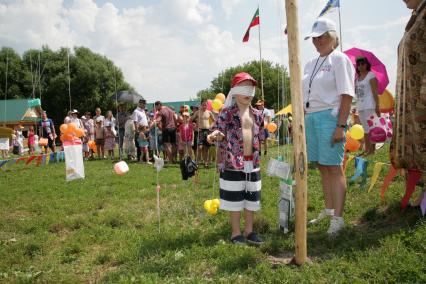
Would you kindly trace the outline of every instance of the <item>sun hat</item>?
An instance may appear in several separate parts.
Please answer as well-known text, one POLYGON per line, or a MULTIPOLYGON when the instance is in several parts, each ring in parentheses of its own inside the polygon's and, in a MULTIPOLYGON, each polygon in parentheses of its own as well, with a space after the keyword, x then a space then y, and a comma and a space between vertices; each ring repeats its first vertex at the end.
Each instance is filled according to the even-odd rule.
POLYGON ((304 39, 306 40, 313 37, 318 37, 329 31, 336 31, 336 25, 332 20, 325 18, 318 18, 313 25, 310 33, 306 35, 304 39))
POLYGON ((79 114, 78 110, 74 109, 71 111, 71 114, 75 114, 75 113, 79 114))
POLYGON ((257 85, 257 81, 249 74, 245 72, 240 72, 233 77, 231 85, 231 88, 240 83, 247 80, 251 81, 256 87, 257 85))

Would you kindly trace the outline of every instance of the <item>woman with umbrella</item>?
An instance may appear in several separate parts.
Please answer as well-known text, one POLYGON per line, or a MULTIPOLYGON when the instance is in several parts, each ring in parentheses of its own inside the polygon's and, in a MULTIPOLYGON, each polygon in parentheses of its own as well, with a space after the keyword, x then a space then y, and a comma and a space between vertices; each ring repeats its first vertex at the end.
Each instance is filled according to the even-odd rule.
POLYGON ((357 109, 359 113, 359 118, 364 129, 365 134, 364 138, 365 144, 364 154, 367 155, 373 154, 375 150, 375 144, 370 142, 368 132, 369 134, 369 126, 367 120, 370 116, 375 114, 380 118, 380 113, 378 97, 378 82, 375 75, 371 70, 371 65, 367 58, 361 56, 356 59, 356 66, 357 78, 355 84, 355 92, 357 96, 357 109))

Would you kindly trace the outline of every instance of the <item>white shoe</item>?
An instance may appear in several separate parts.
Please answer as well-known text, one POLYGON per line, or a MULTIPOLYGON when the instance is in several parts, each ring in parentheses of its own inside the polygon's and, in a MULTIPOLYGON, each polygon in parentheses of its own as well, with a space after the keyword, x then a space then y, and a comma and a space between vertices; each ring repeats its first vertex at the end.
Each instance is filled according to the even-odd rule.
POLYGON ((313 219, 308 222, 309 225, 313 225, 317 224, 322 220, 328 217, 332 217, 334 214, 334 212, 330 212, 328 215, 326 209, 323 209, 319 214, 317 217, 318 218, 313 219))
POLYGON ((329 228, 327 232, 330 235, 337 235, 339 232, 344 226, 344 221, 342 217, 333 217, 331 220, 329 228))

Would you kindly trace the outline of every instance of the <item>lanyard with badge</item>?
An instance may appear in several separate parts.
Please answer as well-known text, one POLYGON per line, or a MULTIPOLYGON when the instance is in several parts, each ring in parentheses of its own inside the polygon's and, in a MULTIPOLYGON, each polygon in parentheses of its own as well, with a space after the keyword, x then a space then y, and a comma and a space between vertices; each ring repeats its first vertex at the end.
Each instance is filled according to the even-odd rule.
POLYGON ((316 62, 310 77, 309 79, 309 83, 308 98, 306 104, 305 103, 306 108, 309 108, 310 104, 309 101, 312 84, 315 77, 320 70, 325 61, 327 60, 328 56, 328 54, 323 60, 319 66, 317 70, 316 68, 318 63, 321 56, 320 55, 316 61, 316 62))

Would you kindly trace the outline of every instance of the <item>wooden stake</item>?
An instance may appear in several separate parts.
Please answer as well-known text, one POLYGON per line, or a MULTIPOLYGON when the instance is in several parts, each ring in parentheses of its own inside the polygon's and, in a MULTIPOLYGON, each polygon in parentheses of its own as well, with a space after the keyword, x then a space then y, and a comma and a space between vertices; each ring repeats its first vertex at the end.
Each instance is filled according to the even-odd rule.
POLYGON ((296 201, 295 220, 295 263, 302 266, 307 260, 307 235, 306 231, 307 217, 307 162, 303 102, 303 95, 301 89, 301 76, 299 38, 298 15, 298 0, 285 0, 285 4, 287 21, 289 60, 291 97, 293 112, 293 137, 295 161, 295 176, 296 186, 295 197, 296 201))

